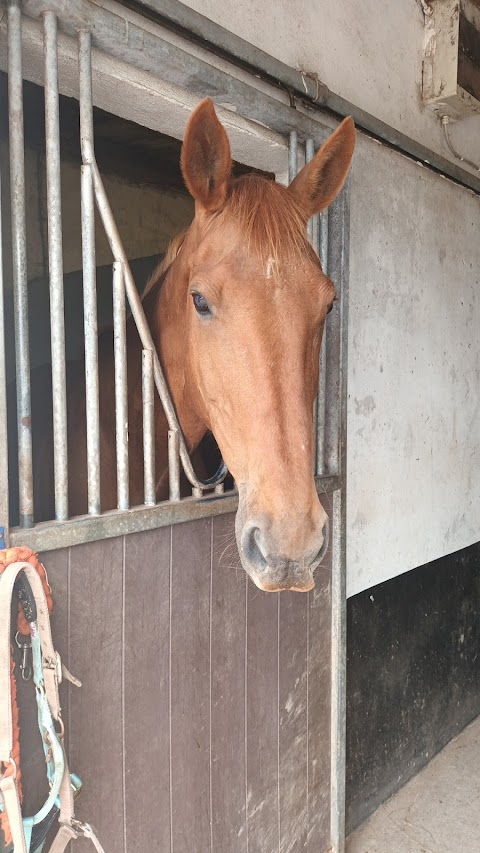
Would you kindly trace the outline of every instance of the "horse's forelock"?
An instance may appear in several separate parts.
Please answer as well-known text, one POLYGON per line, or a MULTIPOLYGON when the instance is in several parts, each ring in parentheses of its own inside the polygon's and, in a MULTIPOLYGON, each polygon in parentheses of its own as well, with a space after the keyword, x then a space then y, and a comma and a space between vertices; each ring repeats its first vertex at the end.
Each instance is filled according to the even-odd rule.
MULTIPOLYGON (((257 255, 270 272, 269 277, 282 261, 291 261, 299 252, 303 253, 308 245, 304 216, 294 197, 287 192, 284 187, 273 181, 251 173, 236 179, 232 183, 228 199, 222 212, 224 217, 232 217, 241 230, 243 239, 248 249, 257 255)), ((172 239, 167 248, 164 258, 152 273, 142 294, 142 301, 160 284, 166 271, 176 258, 186 238, 189 227, 172 239)))
POLYGON ((225 216, 231 215, 242 231, 248 249, 260 257, 263 263, 271 266, 287 260, 291 261, 299 252, 303 252, 308 244, 305 226, 305 220, 301 210, 295 199, 278 183, 256 175, 246 175, 234 180, 224 211, 225 216))

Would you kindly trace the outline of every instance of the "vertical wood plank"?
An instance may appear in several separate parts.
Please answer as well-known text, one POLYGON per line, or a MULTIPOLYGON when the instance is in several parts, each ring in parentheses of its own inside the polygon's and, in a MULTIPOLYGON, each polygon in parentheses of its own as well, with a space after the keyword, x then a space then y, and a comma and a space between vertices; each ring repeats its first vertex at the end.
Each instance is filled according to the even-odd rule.
MULTIPOLYGON (((322 563, 315 573, 316 587, 309 595, 309 638, 308 671, 309 697, 308 748, 309 758, 308 837, 307 850, 311 853, 317 853, 330 849, 330 815, 331 751, 330 737, 331 713, 331 549, 330 546, 322 563)), ((322 496, 322 504, 331 519, 332 508, 330 496, 322 496)))
POLYGON ((245 586, 245 574, 240 565, 235 539, 234 514, 213 518, 212 555, 211 644, 211 720, 212 850, 216 853, 243 853, 247 850, 245 804, 245 586))
POLYGON ((279 652, 279 790, 281 853, 293 853, 305 849, 307 832, 308 769, 307 759, 308 751, 307 730, 308 710, 307 635, 308 627, 308 595, 284 591, 280 596, 279 652))
POLYGON ((128 851, 151 850, 154 837, 156 850, 170 851, 169 729, 169 589, 171 533, 169 527, 125 536, 124 677, 126 846, 128 851))
POLYGON ((174 853, 206 853, 210 848, 210 739, 209 732, 210 618, 211 518, 172 526, 171 597, 171 775, 172 793, 172 841, 174 853))
MULTIPOLYGON (((94 825, 105 848, 119 853, 124 850, 123 755, 122 707, 122 665, 123 537, 77 546, 71 549, 70 564, 70 649, 72 670, 82 681, 83 687, 71 694, 70 753, 71 768, 81 776, 84 786, 77 808, 78 815, 94 825)), ((90 842, 79 839, 76 843, 79 851, 90 850, 90 842)))
POLYGON ((278 770, 279 753, 278 708, 278 594, 266 593, 259 590, 248 579, 247 600, 247 663, 246 667, 247 759, 247 822, 249 851, 267 851, 273 853, 279 849, 278 770))

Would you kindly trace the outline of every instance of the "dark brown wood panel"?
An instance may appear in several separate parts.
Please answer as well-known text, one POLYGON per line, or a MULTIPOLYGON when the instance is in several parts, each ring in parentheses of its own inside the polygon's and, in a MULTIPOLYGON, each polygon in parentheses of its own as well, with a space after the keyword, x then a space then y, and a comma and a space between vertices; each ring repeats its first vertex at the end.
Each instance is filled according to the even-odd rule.
POLYGON ((247 733, 247 824, 249 851, 273 853, 279 849, 278 772, 279 748, 278 685, 278 631, 279 595, 260 591, 248 579, 247 622, 247 681, 246 685, 247 733))
POLYGON ((210 597, 211 575, 211 543, 212 521, 208 519, 172 526, 171 591, 170 613, 171 623, 171 724, 172 846, 175 853, 206 853, 210 848, 210 724, 209 720, 210 678, 210 597))
POLYGON ((170 851, 169 704, 169 624, 171 529, 164 528, 131 535, 125 538, 124 672, 124 692, 126 849, 131 851, 152 849, 152 834, 154 830, 156 850, 170 851))
MULTIPOLYGON (((83 686, 71 694, 70 746, 70 765, 84 779, 84 789, 78 803, 78 815, 95 826, 106 850, 119 853, 124 850, 124 781, 122 711, 123 579, 123 538, 101 541, 72 548, 70 558, 70 655, 72 670, 82 680, 83 686)), ((89 850, 88 842, 78 840, 78 850, 89 850)))
POLYGON ((234 514, 213 518, 212 561, 211 683, 211 741, 212 829, 212 851, 235 853, 245 853, 247 846, 245 811, 246 800, 245 751, 245 639, 246 583, 245 573, 240 566, 234 535, 234 514))
MULTIPOLYGON (((55 598, 54 639, 68 666, 84 682, 81 690, 61 687, 69 733, 71 769, 80 773, 85 786, 77 807, 78 815, 94 823, 106 850, 115 853, 159 850, 164 853, 324 853, 330 846, 330 747, 331 631, 330 552, 316 575, 317 588, 307 596, 293 593, 270 594, 259 591, 241 569, 234 540, 234 515, 202 520, 44 554, 55 598)), ((45 775, 40 751, 26 761, 37 803, 45 775)), ((31 712, 23 726, 28 744, 36 741, 36 723, 31 712)), ((89 850, 86 842, 78 841, 78 850, 89 850)))
POLYGON ((307 731, 308 721, 308 673, 307 666, 308 610, 308 595, 285 591, 280 597, 279 666, 279 796, 280 818, 280 853, 292 853, 305 848, 307 831, 308 767, 307 757, 308 753, 307 731))

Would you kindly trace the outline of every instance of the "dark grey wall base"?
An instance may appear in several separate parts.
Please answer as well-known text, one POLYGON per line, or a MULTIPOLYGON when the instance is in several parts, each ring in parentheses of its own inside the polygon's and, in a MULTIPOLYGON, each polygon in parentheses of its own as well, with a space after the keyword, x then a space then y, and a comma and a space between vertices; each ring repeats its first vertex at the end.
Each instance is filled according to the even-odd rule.
POLYGON ((468 548, 433 562, 353 597, 348 603, 347 724, 347 828, 350 832, 375 809, 417 772, 480 712, 480 542, 468 548))

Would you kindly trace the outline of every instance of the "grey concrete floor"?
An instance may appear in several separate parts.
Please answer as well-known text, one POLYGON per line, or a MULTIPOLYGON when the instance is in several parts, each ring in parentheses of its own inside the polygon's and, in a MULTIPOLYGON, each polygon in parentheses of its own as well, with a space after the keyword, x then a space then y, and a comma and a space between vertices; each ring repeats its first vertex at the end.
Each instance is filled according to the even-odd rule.
POLYGON ((478 717, 416 776, 382 806, 347 839, 346 853, 480 853, 480 717, 478 717))

